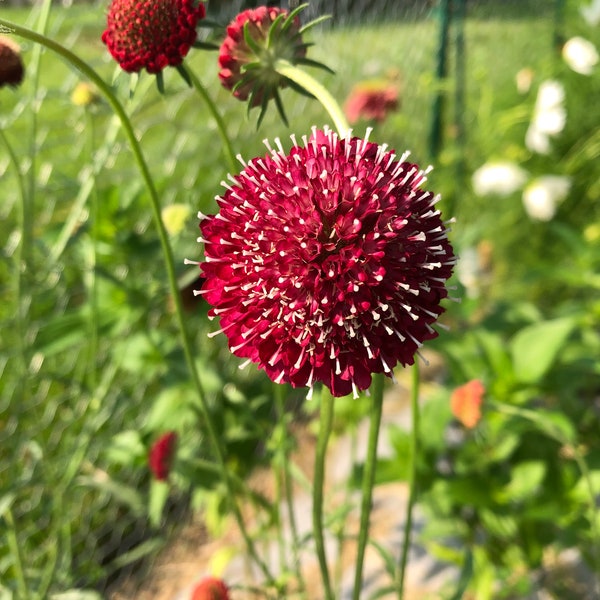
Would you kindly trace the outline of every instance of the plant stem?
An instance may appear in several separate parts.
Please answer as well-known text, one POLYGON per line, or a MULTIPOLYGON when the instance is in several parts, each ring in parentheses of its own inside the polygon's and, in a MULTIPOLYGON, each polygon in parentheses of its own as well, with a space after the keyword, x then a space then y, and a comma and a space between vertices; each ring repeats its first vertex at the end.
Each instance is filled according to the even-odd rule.
MULTIPOLYGON (((281 460, 280 469, 290 529, 294 568, 294 572, 296 577, 299 591, 301 593, 305 590, 306 586, 302 573, 302 567, 299 554, 299 539, 293 501, 293 497, 292 476, 290 470, 290 455, 289 448, 285 440, 283 446, 281 453, 281 460)), ((287 422, 285 408, 284 386, 279 384, 273 384, 275 387, 275 397, 278 427, 282 427, 284 436, 280 439, 286 440, 289 433, 287 429, 287 422)))
POLYGON ((0 19, 0 27, 8 28, 12 32, 33 42, 43 45, 56 53, 91 80, 105 97, 120 121, 136 162, 149 193, 153 218, 158 234, 164 258, 170 292, 172 296, 186 362, 200 402, 200 407, 209 438, 216 456, 222 479, 227 487, 235 519, 246 544, 249 554, 269 582, 274 580, 268 568, 259 556, 253 542, 246 529, 240 509, 237 502, 225 461, 225 456, 215 427, 212 421, 208 403, 193 355, 174 266, 173 254, 165 227, 161 217, 160 202, 156 188, 130 120, 120 102, 108 84, 85 62, 66 48, 52 40, 28 29, 0 19))
POLYGON ((21 552, 16 531, 16 528, 11 507, 9 505, 4 511, 3 516, 7 524, 7 544, 11 555, 13 559, 13 567, 16 573, 17 588, 18 592, 23 600, 28 599, 28 588, 24 573, 21 552))
POLYGON ((404 592, 404 586, 407 562, 411 541, 411 535, 413 515, 413 510, 416 498, 417 467, 418 461, 420 416, 419 409, 419 394, 420 380, 418 363, 416 360, 412 368, 412 387, 410 400, 412 419, 411 444, 411 465, 408 484, 409 486, 409 492, 404 529, 403 546, 397 573, 397 581, 398 599, 402 600, 404 592))
POLYGON ((372 499, 377 457, 377 446, 382 414, 384 382, 384 374, 376 374, 373 378, 373 382, 371 387, 372 405, 367 450, 362 481, 362 496, 357 555, 355 569, 355 575, 353 595, 353 600, 359 600, 362 587, 362 577, 365 551, 369 535, 369 527, 372 499))
POLYGON ((186 71, 192 83, 195 90, 200 94, 207 106, 215 122, 224 147, 225 153, 229 168, 232 173, 238 169, 238 163, 229 137, 227 131, 225 123, 214 102, 203 85, 195 74, 186 66, 186 71))
POLYGON ((293 65, 287 61, 281 59, 276 61, 275 66, 275 70, 282 76, 287 78, 295 83, 314 96, 321 104, 330 116, 340 137, 345 137, 350 128, 344 114, 337 102, 326 88, 319 82, 303 70, 293 65))
POLYGON ((323 585, 325 600, 334 600, 330 582, 329 573, 325 549, 323 521, 323 494, 325 475, 325 467, 327 447, 333 424, 334 404, 334 399, 327 387, 323 384, 321 392, 320 417, 319 429, 315 457, 313 493, 313 506, 312 510, 313 532, 323 585))

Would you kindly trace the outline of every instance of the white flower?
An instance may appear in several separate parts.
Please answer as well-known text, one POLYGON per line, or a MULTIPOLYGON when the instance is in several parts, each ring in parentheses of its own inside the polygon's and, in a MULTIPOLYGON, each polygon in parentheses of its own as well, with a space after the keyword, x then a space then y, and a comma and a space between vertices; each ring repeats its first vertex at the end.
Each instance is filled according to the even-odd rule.
POLYGON ((540 83, 532 120, 527 132, 525 142, 527 147, 531 150, 541 154, 547 154, 550 150, 549 137, 556 135, 562 131, 566 122, 566 111, 563 104, 565 96, 564 88, 560 82, 553 80, 548 80, 540 83))
POLYGON ((510 194, 521 188, 527 180, 528 176, 527 172, 514 163, 506 161, 500 161, 486 163, 474 172, 472 179, 473 189, 478 196, 494 195, 505 196, 510 194))
POLYGON ((585 75, 589 75, 593 72, 594 66, 599 62, 599 55, 593 43, 581 37, 577 36, 568 40, 564 45, 562 51, 562 56, 569 67, 576 72, 585 75))
POLYGON ((589 25, 594 26, 598 25, 600 22, 600 0, 592 0, 591 4, 587 6, 582 6, 580 9, 580 13, 589 25))
POLYGON ((571 184, 571 180, 568 176, 546 175, 538 178, 531 182, 525 189, 523 193, 523 203, 526 211, 533 220, 548 221, 554 217, 557 207, 567 196, 570 190, 571 184))

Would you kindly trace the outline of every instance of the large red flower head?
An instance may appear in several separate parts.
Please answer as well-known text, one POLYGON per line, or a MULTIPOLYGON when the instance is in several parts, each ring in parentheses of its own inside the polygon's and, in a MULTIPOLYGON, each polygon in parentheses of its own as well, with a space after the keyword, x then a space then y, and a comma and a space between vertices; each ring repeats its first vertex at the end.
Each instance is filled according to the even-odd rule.
POLYGON ((196 25, 205 15, 204 5, 193 0, 113 0, 108 12, 107 27, 102 35, 102 39, 111 54, 126 72, 138 72, 144 68, 150 73, 158 73, 168 66, 179 66, 197 37, 196 25))
POLYGON ((21 84, 24 76, 24 67, 20 52, 20 47, 12 40, 6 36, 0 36, 0 88, 6 85, 16 87, 21 84))
POLYGON ((178 436, 176 432, 171 431, 162 435, 155 441, 150 450, 148 459, 150 468, 155 478, 160 481, 168 479, 175 454, 178 436))
POLYGON ((206 576, 192 589, 191 600, 229 600, 230 597, 228 588, 222 580, 214 577, 206 576))
POLYGON ((448 295, 445 286, 456 260, 439 212, 435 207, 438 197, 419 188, 426 179, 424 171, 380 145, 355 137, 340 138, 327 128, 316 131, 286 155, 279 142, 265 157, 251 160, 217 201, 221 212, 202 220, 200 226, 205 247, 205 262, 200 265, 206 279, 201 292, 212 307, 209 316, 218 316, 232 352, 258 364, 275 382, 288 382, 295 386, 312 386, 317 380, 325 383, 336 397, 370 387, 372 372, 390 375, 396 363, 411 364, 422 342, 438 335, 431 326, 443 311, 439 302, 448 295))
POLYGON ((240 13, 227 27, 227 35, 220 48, 219 61, 220 70, 219 77, 224 87, 233 91, 235 97, 244 101, 250 97, 250 106, 258 106, 274 97, 279 87, 284 87, 287 83, 286 79, 278 74, 274 68, 274 64, 277 59, 286 60, 294 64, 306 56, 306 47, 302 42, 300 30, 300 21, 297 13, 291 14, 286 10, 275 7, 260 6, 254 9, 248 9, 240 13))

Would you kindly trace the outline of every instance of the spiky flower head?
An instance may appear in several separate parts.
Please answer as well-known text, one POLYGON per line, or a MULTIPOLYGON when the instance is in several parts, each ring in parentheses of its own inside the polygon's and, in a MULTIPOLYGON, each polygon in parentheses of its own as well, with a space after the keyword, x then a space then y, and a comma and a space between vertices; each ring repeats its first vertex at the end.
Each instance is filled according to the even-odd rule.
POLYGON ((219 77, 224 87, 233 91, 234 96, 243 101, 250 99, 250 107, 259 106, 273 98, 277 98, 278 88, 285 87, 289 82, 276 71, 274 63, 278 60, 285 60, 293 64, 301 63, 306 55, 306 45, 302 42, 301 25, 297 9, 290 14, 287 10, 275 7, 260 6, 254 9, 248 9, 238 14, 228 26, 226 31, 227 35, 221 46, 219 56, 219 77))
POLYGON ((150 450, 148 459, 150 468, 155 478, 159 481, 163 481, 168 479, 170 473, 176 450, 177 441, 178 437, 176 432, 170 431, 161 436, 155 441, 150 450))
POLYGON ((206 260, 200 265, 206 280, 199 292, 212 306, 208 316, 220 317, 221 330, 228 336, 230 351, 255 363, 273 380, 311 388, 317 380, 328 386, 335 397, 369 388, 373 372, 391 375, 396 364, 411 364, 423 341, 438 336, 432 325, 443 311, 439 302, 448 295, 445 285, 456 261, 439 211, 435 206, 440 197, 421 189, 427 173, 385 147, 348 134, 342 138, 328 129, 314 130, 311 136, 285 153, 280 142, 263 157, 249 161, 217 200, 221 212, 202 219, 200 225, 206 260))
POLYGON ((165 67, 180 65, 197 37, 196 25, 205 15, 204 5, 193 0, 113 0, 107 16, 107 27, 102 35, 102 39, 113 57, 126 72, 139 72, 144 68, 150 73, 160 73, 165 67))
POLYGON ((191 596, 191 600, 229 600, 230 597, 228 588, 222 580, 211 576, 207 576, 202 579, 193 589, 191 596))
POLYGON ((6 85, 16 87, 21 84, 24 76, 24 66, 21 57, 19 45, 7 36, 0 35, 0 88, 6 85))

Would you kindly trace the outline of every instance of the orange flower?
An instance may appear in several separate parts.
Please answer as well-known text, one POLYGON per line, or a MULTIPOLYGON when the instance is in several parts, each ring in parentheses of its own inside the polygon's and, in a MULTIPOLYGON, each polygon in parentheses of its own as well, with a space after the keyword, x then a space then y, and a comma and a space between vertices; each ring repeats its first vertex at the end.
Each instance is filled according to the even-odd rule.
POLYGON ((481 409, 480 409, 485 391, 485 385, 479 380, 473 380, 455 389, 452 394, 450 400, 451 410, 454 416, 467 428, 474 428, 481 418, 481 409))
POLYGON ((359 83, 353 87, 344 105, 344 110, 350 123, 354 123, 361 119, 372 120, 380 123, 384 121, 391 112, 398 110, 400 105, 398 87, 394 84, 386 80, 367 80, 359 83))

